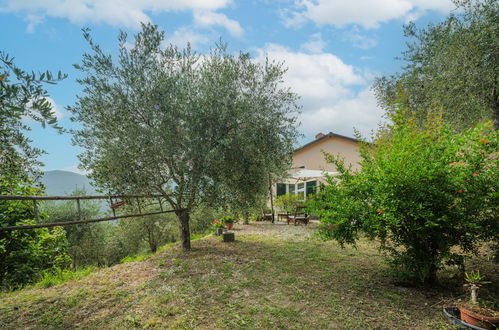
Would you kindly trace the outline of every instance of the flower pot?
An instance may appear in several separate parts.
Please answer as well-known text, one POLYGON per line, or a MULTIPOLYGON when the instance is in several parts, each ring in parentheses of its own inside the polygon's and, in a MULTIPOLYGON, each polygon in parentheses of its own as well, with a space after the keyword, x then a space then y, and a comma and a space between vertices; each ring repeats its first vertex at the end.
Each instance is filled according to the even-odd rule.
POLYGON ((466 307, 461 305, 462 306, 458 306, 459 310, 460 310, 461 320, 469 324, 489 330, 495 330, 499 322, 499 317, 487 316, 476 313, 472 311, 466 307))
POLYGON ((233 223, 226 223, 227 229, 230 230, 233 228, 233 223))

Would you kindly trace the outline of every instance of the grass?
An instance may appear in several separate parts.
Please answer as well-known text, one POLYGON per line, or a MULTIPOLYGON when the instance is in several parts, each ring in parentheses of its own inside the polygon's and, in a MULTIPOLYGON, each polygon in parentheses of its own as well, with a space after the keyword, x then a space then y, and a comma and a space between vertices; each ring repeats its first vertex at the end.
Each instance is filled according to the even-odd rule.
MULTIPOLYGON (((150 252, 143 253, 137 254, 133 256, 127 256, 120 260, 120 263, 127 263, 134 262, 143 261, 147 260, 153 256, 156 255, 177 244, 179 242, 171 242, 163 245, 154 253, 150 252)), ((195 241, 200 239, 208 235, 209 234, 191 234, 191 241, 195 241)))
POLYGON ((94 272, 97 269, 94 267, 86 267, 86 268, 74 270, 58 270, 55 272, 45 272, 42 277, 37 283, 32 286, 32 288, 46 288, 50 287, 71 281, 78 280, 94 272))
POLYGON ((264 328, 309 329, 341 328, 346 329, 387 328, 438 329, 450 328, 445 322, 441 308, 457 296, 451 289, 426 290, 397 286, 388 274, 387 266, 375 246, 363 240, 357 249, 342 249, 333 242, 322 242, 293 236, 288 238, 269 235, 242 235, 236 231, 237 242, 224 244, 219 237, 207 237, 196 241, 191 252, 182 252, 177 244, 166 248, 160 253, 144 261, 117 265, 51 288, 36 288, 0 295, 0 328, 10 329, 29 328, 166 328, 181 329, 202 328, 259 329, 264 328))

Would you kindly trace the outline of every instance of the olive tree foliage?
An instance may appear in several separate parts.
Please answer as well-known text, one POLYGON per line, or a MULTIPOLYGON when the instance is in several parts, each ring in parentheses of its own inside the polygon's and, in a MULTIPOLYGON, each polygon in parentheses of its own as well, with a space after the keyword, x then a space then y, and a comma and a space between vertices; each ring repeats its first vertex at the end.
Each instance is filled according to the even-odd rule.
MULTIPOLYGON (((59 130, 51 104, 47 100, 48 95, 43 84, 51 84, 65 77, 60 72, 56 78, 49 72, 38 74, 26 72, 15 65, 12 57, 0 50, 0 195, 39 195, 43 194, 43 189, 37 186, 35 179, 39 173, 37 167, 41 163, 36 159, 43 151, 30 146, 30 141, 24 134, 30 128, 23 122, 23 118, 29 118, 44 125, 48 124, 59 130)), ((67 267, 71 260, 67 252, 67 243, 64 230, 59 227, 52 229, 38 229, 18 231, 5 231, 0 233, 0 289, 18 287, 37 280, 46 271, 53 271, 67 267)), ((29 201, 23 201, 1 200, 0 205, 0 227, 9 226, 34 224, 36 220, 33 203, 29 201)), ((45 214, 39 214, 39 218, 43 218, 45 214)))
POLYGON ((116 58, 106 53, 95 43, 87 30, 83 33, 93 52, 83 55, 82 63, 76 66, 85 76, 77 81, 83 86, 83 92, 74 106, 69 108, 75 120, 81 122, 82 129, 75 132, 74 142, 86 150, 80 157, 83 167, 90 171, 95 182, 103 188, 119 193, 153 193, 162 194, 171 207, 177 210, 180 227, 180 236, 183 249, 190 249, 189 226, 189 212, 202 202, 212 205, 221 205, 238 193, 256 193, 262 186, 259 178, 284 171, 288 165, 297 134, 294 114, 298 110, 296 94, 284 87, 282 79, 285 72, 282 64, 269 61, 260 64, 253 62, 248 54, 230 55, 224 45, 218 44, 206 55, 194 54, 190 48, 180 49, 172 45, 164 47, 164 33, 149 23, 136 35, 132 47, 127 42, 127 34, 120 32, 118 54, 116 58))
POLYGON ((444 120, 459 131, 474 127, 477 123, 493 120, 495 129, 499 129, 499 3, 495 0, 454 0, 458 10, 442 22, 419 29, 412 23, 405 26, 405 36, 411 39, 402 55, 407 64, 401 73, 393 76, 379 78, 374 86, 380 105, 386 109, 389 116, 395 113, 398 105, 402 104, 407 107, 420 124, 427 118, 428 112, 437 109, 443 109, 444 120))
POLYGON ((48 94, 43 84, 53 84, 67 76, 58 71, 57 78, 49 71, 42 73, 27 72, 15 65, 14 58, 0 50, 0 165, 1 175, 16 175, 39 174, 37 168, 41 164, 37 159, 44 151, 30 146, 30 140, 25 136, 25 132, 31 129, 21 120, 25 117, 45 125, 47 124, 57 129, 61 129, 57 124, 57 119, 51 105, 47 100, 48 94))

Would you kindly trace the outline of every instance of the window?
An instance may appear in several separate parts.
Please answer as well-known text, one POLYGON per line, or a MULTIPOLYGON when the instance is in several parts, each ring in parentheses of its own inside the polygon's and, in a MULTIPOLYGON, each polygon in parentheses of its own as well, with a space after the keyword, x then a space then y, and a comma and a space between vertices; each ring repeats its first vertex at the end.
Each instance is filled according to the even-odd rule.
POLYGON ((314 194, 317 190, 317 180, 313 180, 315 181, 301 182, 295 184, 291 184, 277 183, 276 192, 277 197, 281 196, 285 194, 294 194, 298 195, 300 200, 305 200, 307 196, 314 194))
POLYGON ((307 182, 306 183, 306 195, 308 196, 316 193, 317 185, 317 181, 309 181, 307 182))
POLYGON ((282 196, 280 195, 285 195, 286 193, 286 184, 282 183, 278 183, 277 186, 277 197, 282 196))
POLYGON ((305 200, 305 183, 301 182, 303 183, 298 183, 296 186, 296 193, 298 196, 300 201, 301 200, 305 200))

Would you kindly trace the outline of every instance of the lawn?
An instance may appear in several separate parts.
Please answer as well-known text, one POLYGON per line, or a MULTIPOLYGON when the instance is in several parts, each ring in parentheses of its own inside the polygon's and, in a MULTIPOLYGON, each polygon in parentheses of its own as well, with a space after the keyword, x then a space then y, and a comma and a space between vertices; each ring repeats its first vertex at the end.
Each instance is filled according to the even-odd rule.
POLYGON ((402 286, 395 284, 382 257, 372 243, 362 240, 357 249, 349 248, 342 249, 335 242, 323 242, 310 237, 313 229, 283 225, 251 224, 250 226, 236 225, 236 243, 224 243, 217 237, 212 236, 193 242, 193 251, 182 253, 175 245, 145 261, 133 262, 99 270, 78 280, 45 289, 30 289, 0 295, 0 328, 12 329, 29 328, 203 328, 254 328, 318 329, 325 328, 359 329, 372 328, 402 328, 427 329, 448 328, 441 311, 444 304, 463 291, 442 288, 427 290, 402 286))

